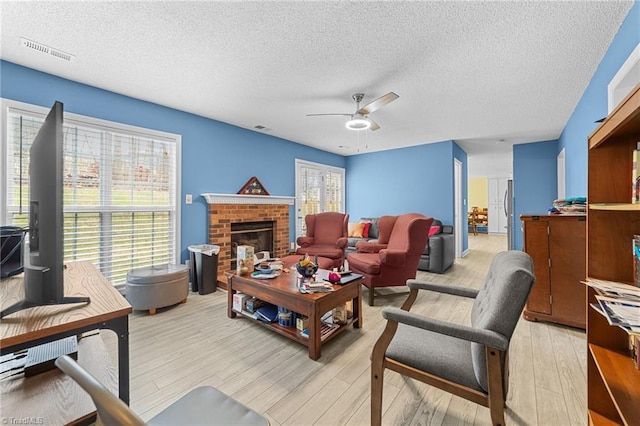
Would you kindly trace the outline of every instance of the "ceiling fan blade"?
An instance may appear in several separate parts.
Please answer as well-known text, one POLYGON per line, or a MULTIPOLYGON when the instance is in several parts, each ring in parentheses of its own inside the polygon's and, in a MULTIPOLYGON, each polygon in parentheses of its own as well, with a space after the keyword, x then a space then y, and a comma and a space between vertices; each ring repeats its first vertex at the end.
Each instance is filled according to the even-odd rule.
POLYGON ((381 128, 380 127, 375 121, 374 121, 369 117, 367 117, 367 120, 370 121, 371 125, 370 129, 371 131, 375 131, 381 128))
POLYGON ((319 113, 315 114, 306 114, 306 116, 350 116, 353 114, 345 113, 319 113))
POLYGON ((397 99, 399 96, 393 92, 389 92, 361 108, 356 112, 363 115, 369 114, 397 99))

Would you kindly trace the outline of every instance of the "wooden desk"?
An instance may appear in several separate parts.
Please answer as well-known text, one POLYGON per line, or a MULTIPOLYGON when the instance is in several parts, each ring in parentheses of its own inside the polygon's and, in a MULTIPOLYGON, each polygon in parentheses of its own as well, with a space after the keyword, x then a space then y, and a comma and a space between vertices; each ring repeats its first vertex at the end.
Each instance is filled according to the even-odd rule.
MULTIPOLYGON (((48 342, 98 329, 111 329, 118 335, 118 382, 119 398, 129 404, 129 355, 128 332, 128 314, 132 312, 131 306, 103 275, 90 262, 73 262, 68 264, 64 274, 65 296, 88 296, 92 299, 90 304, 54 305, 36 307, 16 312, 0 321, 0 354, 3 355, 48 342)), ((0 302, 3 309, 23 299, 24 293, 22 282, 22 274, 2 281, 0 285, 0 302)), ((3 417, 9 417, 11 413, 2 412, 3 417)))

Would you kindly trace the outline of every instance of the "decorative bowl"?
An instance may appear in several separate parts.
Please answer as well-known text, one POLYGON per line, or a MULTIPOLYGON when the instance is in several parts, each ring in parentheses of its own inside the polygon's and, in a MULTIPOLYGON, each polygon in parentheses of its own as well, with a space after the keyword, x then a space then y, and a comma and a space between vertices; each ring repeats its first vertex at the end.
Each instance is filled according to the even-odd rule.
POLYGON ((296 269, 301 276, 305 278, 309 278, 313 277, 316 273, 318 269, 318 266, 312 263, 311 263, 306 266, 303 266, 299 264, 301 263, 296 263, 296 269))

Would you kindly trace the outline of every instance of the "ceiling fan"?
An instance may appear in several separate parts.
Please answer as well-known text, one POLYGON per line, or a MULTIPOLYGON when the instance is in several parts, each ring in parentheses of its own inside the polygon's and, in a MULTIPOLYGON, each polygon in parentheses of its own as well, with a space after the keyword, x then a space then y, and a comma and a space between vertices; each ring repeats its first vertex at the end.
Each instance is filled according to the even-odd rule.
POLYGON ((345 124, 348 129, 355 130, 365 130, 370 128, 373 131, 377 130, 381 127, 369 117, 368 115, 382 107, 397 99, 399 96, 393 92, 389 92, 366 105, 361 108, 359 105, 364 97, 364 93, 357 93, 352 95, 352 99, 356 102, 356 111, 353 113, 336 113, 314 114, 307 114, 307 116, 348 116, 352 118, 345 124))

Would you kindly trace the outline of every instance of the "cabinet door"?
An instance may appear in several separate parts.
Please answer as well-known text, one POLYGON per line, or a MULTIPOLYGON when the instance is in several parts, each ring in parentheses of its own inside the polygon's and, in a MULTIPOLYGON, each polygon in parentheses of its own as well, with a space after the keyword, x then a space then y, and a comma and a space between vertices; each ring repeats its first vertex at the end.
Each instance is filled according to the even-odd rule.
POLYGON ((586 292, 586 286, 580 282, 586 278, 586 220, 574 220, 550 223, 549 238, 549 248, 551 259, 551 276, 550 274, 553 316, 581 324, 584 328, 586 320, 585 302, 586 292))
POLYGON ((532 221, 528 220, 524 222, 524 251, 532 257, 535 277, 535 283, 527 301, 527 310, 547 314, 551 314, 550 294, 550 275, 549 260, 548 225, 547 221, 532 221))
POLYGON ((499 178, 487 178, 488 184, 488 204, 497 204, 500 202, 499 185, 499 178))
POLYGON ((488 209, 488 233, 496 233, 501 232, 500 227, 500 221, 499 217, 500 213, 499 205, 495 204, 489 204, 488 209))

